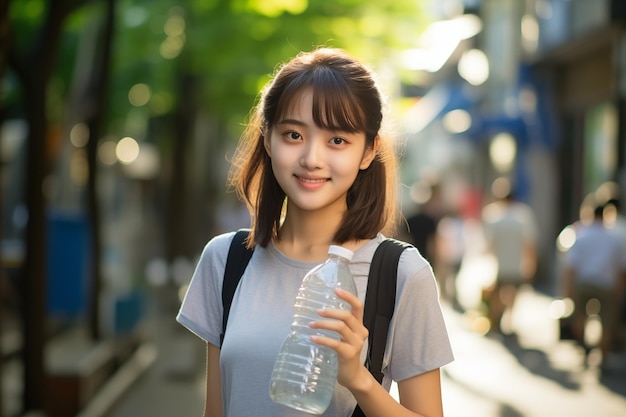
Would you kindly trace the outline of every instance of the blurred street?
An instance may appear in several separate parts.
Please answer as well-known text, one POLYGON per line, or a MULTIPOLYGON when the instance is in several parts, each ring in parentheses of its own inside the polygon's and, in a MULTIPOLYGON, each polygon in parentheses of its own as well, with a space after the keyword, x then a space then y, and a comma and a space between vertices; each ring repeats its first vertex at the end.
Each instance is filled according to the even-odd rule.
MULTIPOLYGON (((238 140, 256 116, 249 106, 265 103, 259 94, 271 74, 300 51, 320 45, 344 49, 376 72, 386 106, 378 140, 389 142, 398 155, 398 207, 402 215, 397 237, 415 245, 434 268, 456 360, 441 370, 446 417, 626 417, 626 334, 608 356, 559 339, 559 320, 568 309, 559 296, 577 300, 575 311, 591 315, 586 334, 596 346, 601 337, 601 322, 612 309, 611 294, 621 297, 626 243, 626 0, 543 0, 249 1, 239 8, 226 1, 85 2, 65 0, 7 0, 0 7, 0 329, 0 417, 156 417, 201 416, 204 404, 205 344, 175 321, 182 289, 189 282, 202 248, 211 237, 249 225, 260 213, 248 212, 229 167, 238 161, 238 140), (489 332, 488 314, 498 318, 508 298, 489 287, 497 278, 536 280, 522 290, 513 312, 504 316, 502 333, 489 332)), ((626 296, 615 309, 626 322, 626 296)))
MULTIPOLYGON (((522 293, 513 316, 513 324, 518 337, 483 336, 472 329, 477 316, 460 313, 444 302, 444 309, 456 357, 455 361, 443 369, 443 392, 446 417, 552 417, 556 415, 583 416, 622 417, 626 408, 626 355, 615 354, 609 359, 614 370, 601 376, 591 354, 589 367, 584 367, 582 351, 569 342, 558 342, 557 337, 557 323, 548 314, 552 299, 527 287, 522 293)), ((175 309, 170 304, 169 308, 159 309, 151 317, 156 355, 154 362, 103 416, 110 417, 124 417, 149 416, 157 417, 184 416, 198 416, 202 415, 204 376, 204 351, 202 342, 174 322, 175 309)), ((83 417, 96 417, 97 414, 82 413, 83 417)))
POLYGON ((443 370, 444 403, 447 417, 475 416, 492 417, 544 417, 557 415, 618 417, 623 416, 626 409, 626 357, 623 353, 609 358, 614 370, 602 376, 593 359, 593 352, 588 368, 583 365, 583 352, 570 341, 558 342, 557 337, 557 322, 549 317, 551 298, 527 288, 520 295, 513 319, 517 336, 499 337, 482 336, 470 330, 471 320, 446 308, 450 334, 457 359, 443 370))

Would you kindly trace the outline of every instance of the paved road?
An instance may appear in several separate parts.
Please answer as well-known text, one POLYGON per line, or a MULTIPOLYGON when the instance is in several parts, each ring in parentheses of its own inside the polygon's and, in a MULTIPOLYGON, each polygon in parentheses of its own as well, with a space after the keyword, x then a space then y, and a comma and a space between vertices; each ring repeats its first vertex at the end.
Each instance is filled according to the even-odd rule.
MULTIPOLYGON (((513 325, 519 337, 503 338, 484 336, 475 330, 482 321, 472 314, 461 314, 444 305, 445 312, 456 357, 456 361, 444 368, 442 380, 446 417, 529 417, 579 416, 626 417, 626 356, 614 355, 611 361, 616 370, 602 377, 593 362, 593 354, 590 367, 583 367, 582 352, 570 343, 557 341, 556 322, 548 315, 551 299, 529 289, 522 292, 513 317, 513 325)), ((201 416, 203 400, 204 355, 202 342, 175 323, 171 314, 163 314, 152 321, 157 355, 152 365, 111 410, 105 417, 143 417, 201 416)))

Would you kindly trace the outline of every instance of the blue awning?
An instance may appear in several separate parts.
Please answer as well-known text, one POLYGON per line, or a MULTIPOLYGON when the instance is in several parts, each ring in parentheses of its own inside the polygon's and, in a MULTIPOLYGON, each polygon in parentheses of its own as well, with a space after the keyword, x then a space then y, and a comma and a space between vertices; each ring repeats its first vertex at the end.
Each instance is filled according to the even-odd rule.
POLYGON ((459 109, 467 111, 472 118, 472 127, 462 134, 477 142, 490 139, 494 135, 501 132, 507 132, 515 137, 521 150, 532 144, 553 149, 557 146, 559 137, 557 118, 550 91, 546 82, 537 77, 529 65, 520 65, 516 94, 518 98, 518 106, 515 114, 509 114, 503 111, 495 113, 486 113, 480 107, 479 89, 468 84, 461 80, 450 80, 436 84, 405 114, 405 124, 409 133, 418 133, 430 124, 443 118, 448 112, 459 109), (534 98, 534 110, 525 109, 520 101, 524 91, 530 93, 534 98))
POLYGON ((468 133, 477 140, 489 138, 498 133, 503 132, 509 133, 517 139, 518 147, 522 150, 531 145, 540 146, 552 150, 557 147, 560 136, 558 129, 558 121, 550 90, 546 82, 542 80, 534 74, 532 68, 526 65, 520 65, 517 89, 515 94, 518 98, 518 104, 516 114, 512 115, 504 112, 492 113, 482 113, 474 109, 475 123, 468 133), (534 105, 528 105, 528 110, 522 102, 524 95, 527 100, 533 100, 534 105))

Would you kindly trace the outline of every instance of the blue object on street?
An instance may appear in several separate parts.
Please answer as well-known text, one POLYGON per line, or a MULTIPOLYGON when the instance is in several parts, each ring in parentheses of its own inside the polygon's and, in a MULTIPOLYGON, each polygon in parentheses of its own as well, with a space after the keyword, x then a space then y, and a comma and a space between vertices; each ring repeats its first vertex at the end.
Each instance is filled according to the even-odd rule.
POLYGON ((47 311, 50 316, 70 319, 80 317, 86 313, 89 285, 88 274, 88 268, 90 260, 88 222, 85 214, 79 213, 69 213, 49 212, 48 217, 47 246, 47 311))

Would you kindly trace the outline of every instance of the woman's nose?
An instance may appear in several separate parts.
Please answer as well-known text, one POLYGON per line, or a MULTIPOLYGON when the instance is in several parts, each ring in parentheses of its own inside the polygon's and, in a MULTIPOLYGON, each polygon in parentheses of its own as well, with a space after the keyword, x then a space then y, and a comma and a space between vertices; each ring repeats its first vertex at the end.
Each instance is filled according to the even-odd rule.
POLYGON ((309 169, 318 168, 322 165, 323 161, 323 146, 318 142, 320 141, 312 140, 307 142, 303 149, 300 161, 301 166, 305 167, 309 169))

